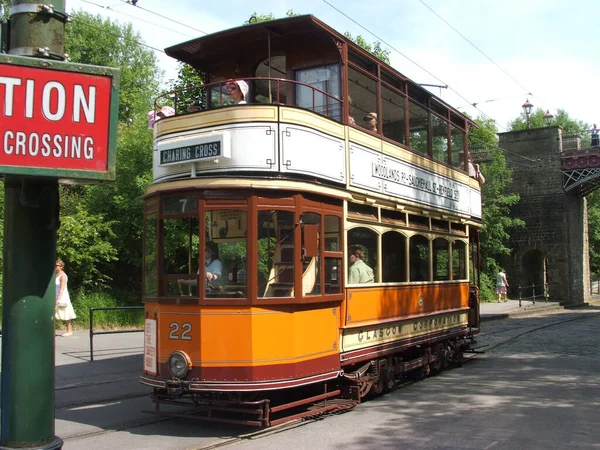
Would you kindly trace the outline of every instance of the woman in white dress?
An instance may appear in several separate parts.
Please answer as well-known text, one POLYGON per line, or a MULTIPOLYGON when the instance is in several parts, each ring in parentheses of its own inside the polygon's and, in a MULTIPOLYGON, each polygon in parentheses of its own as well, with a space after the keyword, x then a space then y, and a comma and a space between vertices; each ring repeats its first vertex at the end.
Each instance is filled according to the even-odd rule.
POLYGON ((55 266, 56 274, 56 294, 55 319, 66 321, 67 332, 62 335, 64 337, 68 337, 72 336, 72 329, 71 320, 75 319, 76 317, 70 298, 67 286, 68 278, 64 270, 64 262, 60 259, 58 259, 55 266))

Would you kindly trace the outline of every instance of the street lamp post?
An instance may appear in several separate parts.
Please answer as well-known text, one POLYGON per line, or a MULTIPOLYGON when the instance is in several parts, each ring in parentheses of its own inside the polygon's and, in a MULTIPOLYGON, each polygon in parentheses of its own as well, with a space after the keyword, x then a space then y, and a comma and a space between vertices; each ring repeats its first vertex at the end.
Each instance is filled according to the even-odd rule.
POLYGON ((551 126, 550 125, 554 117, 549 111, 548 109, 547 111, 544 115, 544 119, 547 126, 551 126))
POLYGON ((530 127, 530 116, 533 105, 533 104, 530 103, 528 99, 527 99, 525 103, 525 104, 522 105, 522 107, 526 116, 526 123, 528 130, 530 127))

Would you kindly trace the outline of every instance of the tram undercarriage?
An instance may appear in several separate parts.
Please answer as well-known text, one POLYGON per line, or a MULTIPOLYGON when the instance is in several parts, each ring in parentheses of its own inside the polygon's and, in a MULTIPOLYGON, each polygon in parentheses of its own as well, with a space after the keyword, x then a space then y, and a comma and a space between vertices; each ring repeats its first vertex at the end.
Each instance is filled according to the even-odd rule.
POLYGON ((409 381, 418 380, 463 362, 463 353, 469 349, 473 340, 473 333, 463 335, 411 347, 407 349, 348 366, 335 379, 296 388, 254 392, 198 392, 190 389, 191 382, 172 380, 166 381, 166 388, 155 388, 151 398, 155 406, 155 410, 144 410, 145 413, 217 422, 230 423, 261 427, 275 426, 292 420, 311 418, 344 411, 352 408, 369 396, 383 394, 409 381), (182 408, 166 410, 160 408, 168 405, 182 408))

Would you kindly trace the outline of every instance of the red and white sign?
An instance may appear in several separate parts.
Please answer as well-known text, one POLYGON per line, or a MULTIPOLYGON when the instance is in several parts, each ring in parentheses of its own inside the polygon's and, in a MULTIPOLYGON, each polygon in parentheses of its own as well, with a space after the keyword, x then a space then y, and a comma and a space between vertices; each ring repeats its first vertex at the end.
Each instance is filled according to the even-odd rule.
POLYGON ((9 166, 101 172, 108 172, 109 135, 112 77, 4 64, 0 64, 0 166, 9 166))
POLYGON ((144 371, 155 376, 157 373, 157 343, 156 339, 157 333, 157 322, 153 319, 145 319, 144 342, 144 371))

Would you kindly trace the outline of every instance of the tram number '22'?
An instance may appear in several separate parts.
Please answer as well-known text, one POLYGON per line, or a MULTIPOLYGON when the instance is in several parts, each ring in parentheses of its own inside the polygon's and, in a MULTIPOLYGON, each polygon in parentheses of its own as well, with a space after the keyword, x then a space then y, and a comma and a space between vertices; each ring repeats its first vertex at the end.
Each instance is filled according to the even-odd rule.
POLYGON ((178 322, 172 322, 169 326, 170 331, 169 335, 169 339, 176 340, 192 340, 192 337, 190 336, 192 329, 191 323, 184 323, 180 326, 178 322))

